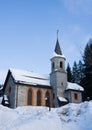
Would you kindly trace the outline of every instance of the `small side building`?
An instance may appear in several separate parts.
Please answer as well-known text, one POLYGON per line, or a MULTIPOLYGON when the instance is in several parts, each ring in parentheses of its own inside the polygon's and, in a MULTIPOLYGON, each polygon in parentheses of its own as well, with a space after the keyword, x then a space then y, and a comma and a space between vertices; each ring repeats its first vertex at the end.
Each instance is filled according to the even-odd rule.
POLYGON ((82 87, 79 85, 75 83, 72 83, 68 82, 67 85, 65 92, 65 96, 68 100, 68 102, 75 103, 81 103, 83 99, 82 98, 82 94, 84 90, 83 87, 82 87))

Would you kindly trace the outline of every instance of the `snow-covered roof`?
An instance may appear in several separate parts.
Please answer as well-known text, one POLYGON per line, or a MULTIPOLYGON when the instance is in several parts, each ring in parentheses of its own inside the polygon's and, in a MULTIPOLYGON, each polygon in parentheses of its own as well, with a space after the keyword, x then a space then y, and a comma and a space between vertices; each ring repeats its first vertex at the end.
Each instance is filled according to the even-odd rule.
POLYGON ((60 55, 55 52, 54 52, 52 56, 52 58, 55 57, 60 57, 66 59, 64 55, 62 55, 64 54, 60 55))
POLYGON ((63 97, 58 97, 59 101, 63 102, 67 102, 67 100, 63 97))
POLYGON ((66 90, 70 90, 68 89, 80 91, 84 91, 84 88, 79 85, 75 83, 72 83, 68 82, 68 84, 66 88, 66 90))
POLYGON ((4 89, 3 88, 3 86, 4 85, 0 86, 0 90, 4 89))
POLYGON ((39 85, 50 86, 49 80, 49 76, 45 75, 41 75, 33 72, 21 70, 19 69, 10 69, 10 71, 15 81, 21 83, 35 85, 39 85))

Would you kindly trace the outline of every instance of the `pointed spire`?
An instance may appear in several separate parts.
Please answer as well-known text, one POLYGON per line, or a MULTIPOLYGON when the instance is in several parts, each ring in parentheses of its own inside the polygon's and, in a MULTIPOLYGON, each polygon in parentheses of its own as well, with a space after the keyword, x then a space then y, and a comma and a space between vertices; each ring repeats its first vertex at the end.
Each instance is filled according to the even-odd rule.
POLYGON ((55 48, 55 52, 59 55, 62 55, 61 49, 59 43, 58 38, 58 34, 59 30, 57 30, 57 39, 55 48))

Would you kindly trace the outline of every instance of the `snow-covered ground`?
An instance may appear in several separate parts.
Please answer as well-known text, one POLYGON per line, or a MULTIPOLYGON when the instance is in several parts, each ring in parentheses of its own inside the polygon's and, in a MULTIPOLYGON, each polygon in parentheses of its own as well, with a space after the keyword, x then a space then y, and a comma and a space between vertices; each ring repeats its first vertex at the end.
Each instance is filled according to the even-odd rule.
POLYGON ((49 109, 45 107, 28 107, 30 106, 24 107, 19 107, 15 109, 10 109, 1 105, 0 106, 0 130, 92 130, 92 101, 88 102, 86 102, 79 104, 69 104, 59 108, 54 108, 49 111, 49 109))

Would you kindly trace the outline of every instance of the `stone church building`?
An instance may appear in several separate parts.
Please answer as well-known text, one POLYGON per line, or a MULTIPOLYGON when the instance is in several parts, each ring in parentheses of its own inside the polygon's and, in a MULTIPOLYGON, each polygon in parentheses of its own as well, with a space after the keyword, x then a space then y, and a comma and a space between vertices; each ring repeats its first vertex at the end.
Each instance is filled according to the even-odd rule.
POLYGON ((71 83, 67 82, 67 73, 65 67, 65 63, 66 59, 64 55, 62 53, 58 39, 57 37, 57 39, 55 49, 53 55, 51 59, 51 70, 50 75, 42 75, 27 71, 15 69, 9 69, 9 70, 6 77, 4 85, 4 92, 7 96, 9 100, 9 104, 10 108, 15 108, 19 106, 25 106, 29 105, 36 106, 41 106, 58 107, 68 103, 69 102, 78 103, 82 102, 82 96, 83 88, 80 86, 74 83, 71 83))

